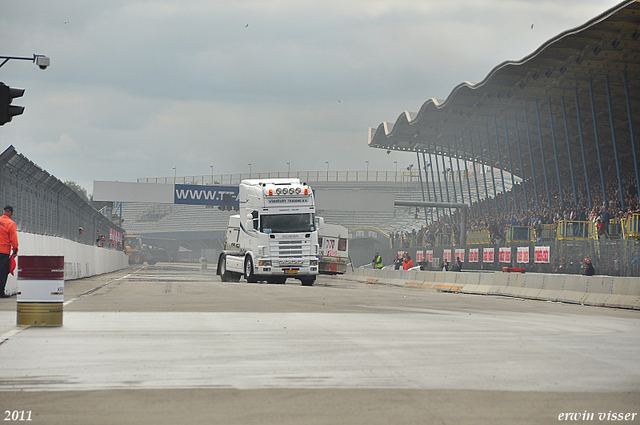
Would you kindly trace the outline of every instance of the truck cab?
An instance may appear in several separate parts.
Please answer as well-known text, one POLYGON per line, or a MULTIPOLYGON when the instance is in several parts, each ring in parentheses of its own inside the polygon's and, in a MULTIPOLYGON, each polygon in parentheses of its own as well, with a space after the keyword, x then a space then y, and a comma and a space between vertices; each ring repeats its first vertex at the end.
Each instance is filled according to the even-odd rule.
POLYGON ((315 205, 312 189, 298 179, 267 179, 263 180, 244 180, 239 185, 239 214, 230 217, 226 232, 224 249, 219 258, 217 273, 221 276, 223 281, 236 281, 243 277, 249 282, 285 283, 287 278, 299 279, 306 286, 312 286, 318 273, 318 228, 322 226, 324 220, 315 217, 315 205))

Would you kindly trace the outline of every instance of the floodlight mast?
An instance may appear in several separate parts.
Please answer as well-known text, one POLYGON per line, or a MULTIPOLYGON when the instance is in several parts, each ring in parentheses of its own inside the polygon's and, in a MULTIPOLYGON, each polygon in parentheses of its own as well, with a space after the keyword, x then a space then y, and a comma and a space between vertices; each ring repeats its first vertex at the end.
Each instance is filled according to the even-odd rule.
POLYGON ((39 68, 43 70, 47 68, 50 64, 50 58, 43 55, 38 55, 34 54, 33 57, 18 57, 4 56, 0 56, 0 59, 5 59, 0 64, 0 68, 11 59, 20 60, 27 60, 31 61, 36 64, 39 68))

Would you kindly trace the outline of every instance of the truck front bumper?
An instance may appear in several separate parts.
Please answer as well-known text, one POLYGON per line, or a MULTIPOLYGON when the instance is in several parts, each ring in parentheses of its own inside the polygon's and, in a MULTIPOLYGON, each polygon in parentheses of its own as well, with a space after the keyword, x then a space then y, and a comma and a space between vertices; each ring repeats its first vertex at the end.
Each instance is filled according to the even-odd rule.
POLYGON ((280 276, 284 276, 293 277, 301 275, 303 276, 310 275, 318 275, 318 269, 317 260, 315 264, 307 265, 299 265, 287 264, 284 262, 279 262, 267 260, 263 260, 261 261, 257 261, 254 272, 257 275, 280 276))

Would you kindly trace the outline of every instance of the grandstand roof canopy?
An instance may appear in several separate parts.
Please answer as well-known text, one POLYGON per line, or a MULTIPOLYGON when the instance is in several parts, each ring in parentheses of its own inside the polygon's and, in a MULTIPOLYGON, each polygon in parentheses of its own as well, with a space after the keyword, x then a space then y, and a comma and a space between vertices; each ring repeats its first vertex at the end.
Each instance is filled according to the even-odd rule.
POLYGON ((502 168, 526 179, 542 172, 543 156, 548 170, 553 169, 556 157, 560 168, 567 169, 569 151, 578 170, 582 170, 582 146, 587 165, 598 165, 597 149, 600 148, 602 163, 614 166, 616 149, 622 165, 633 166, 631 133, 635 130, 635 146, 637 150, 640 114, 640 1, 626 0, 581 26, 559 34, 519 61, 507 61, 497 65, 480 83, 463 82, 456 86, 445 100, 428 99, 417 112, 403 112, 394 123, 384 122, 369 131, 369 146, 382 149, 450 155, 502 168))

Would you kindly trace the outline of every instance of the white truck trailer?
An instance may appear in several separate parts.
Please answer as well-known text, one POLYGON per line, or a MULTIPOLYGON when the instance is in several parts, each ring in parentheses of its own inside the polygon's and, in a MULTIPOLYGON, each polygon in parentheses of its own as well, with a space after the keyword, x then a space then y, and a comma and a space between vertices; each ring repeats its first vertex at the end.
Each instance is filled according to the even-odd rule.
POLYGON ((319 260, 319 273, 332 275, 337 274, 345 274, 349 262, 348 245, 348 238, 349 232, 347 228, 343 226, 324 223, 323 227, 319 232, 320 257, 319 260))
POLYGON ((243 276, 249 282, 265 281, 271 283, 284 283, 288 277, 299 279, 304 286, 312 286, 318 273, 319 246, 318 241, 318 228, 323 226, 323 218, 316 218, 314 198, 311 188, 297 179, 274 179, 256 180, 242 180, 239 186, 239 214, 230 217, 225 239, 225 247, 218 260, 217 274, 221 276, 222 281, 237 281, 243 276))

